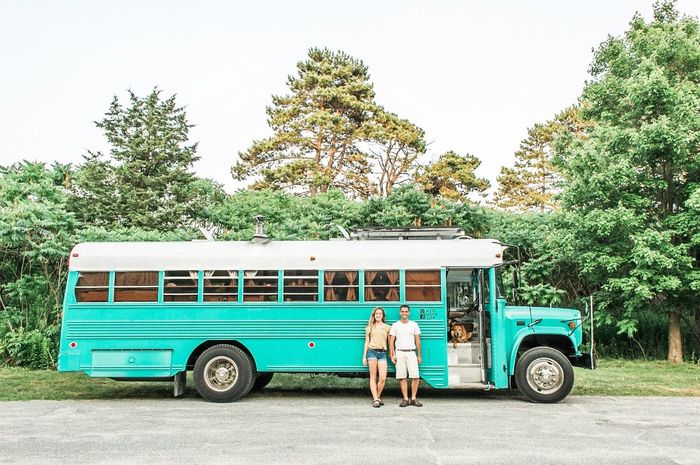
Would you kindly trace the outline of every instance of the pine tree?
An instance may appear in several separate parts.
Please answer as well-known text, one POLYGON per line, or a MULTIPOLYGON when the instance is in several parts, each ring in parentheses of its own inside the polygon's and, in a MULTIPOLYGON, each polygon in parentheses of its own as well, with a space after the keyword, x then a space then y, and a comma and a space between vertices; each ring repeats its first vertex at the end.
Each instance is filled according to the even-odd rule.
POLYGON ((513 168, 503 167, 497 179, 499 188, 494 197, 494 203, 502 208, 520 211, 545 211, 557 209, 558 203, 555 197, 560 190, 561 177, 555 165, 554 154, 554 145, 556 137, 563 132, 572 133, 579 137, 584 137, 586 129, 590 127, 590 123, 582 119, 579 106, 572 106, 557 114, 554 119, 543 124, 537 124, 528 130, 528 136, 520 143, 520 148, 515 154, 516 160, 513 168))
POLYGON ((462 156, 453 151, 449 151, 439 157, 437 161, 419 170, 416 175, 416 180, 425 192, 433 196, 452 200, 469 201, 469 194, 483 195, 490 185, 488 180, 476 176, 475 171, 481 164, 480 160, 474 156, 469 154, 462 156))
POLYGON ((95 123, 103 131, 111 147, 108 157, 99 152, 90 152, 75 176, 74 192, 76 196, 74 207, 82 221, 98 225, 134 227, 146 229, 168 230, 186 225, 198 199, 195 174, 191 171, 194 162, 200 158, 196 155, 197 143, 189 144, 189 129, 193 126, 187 122, 185 108, 176 106, 175 95, 165 99, 161 98, 161 91, 156 88, 144 99, 129 91, 130 106, 125 108, 115 96, 103 120, 95 123))
POLYGON ((360 61, 343 52, 312 48, 308 53, 308 59, 297 64, 297 75, 288 77, 289 95, 273 96, 272 105, 267 108, 268 123, 274 133, 271 137, 257 141, 247 150, 239 154, 239 160, 232 168, 233 177, 241 181, 257 177, 252 189, 272 188, 285 189, 314 196, 319 192, 325 192, 330 188, 339 188, 359 196, 366 196, 370 190, 369 179, 371 168, 366 155, 359 147, 368 130, 367 125, 375 111, 374 93, 367 67, 360 61))
POLYGON ((399 118, 396 114, 380 109, 376 114, 371 124, 368 138, 369 142, 369 158, 373 164, 373 175, 371 179, 376 188, 376 192, 383 197, 390 195, 395 187, 410 181, 416 169, 419 156, 425 153, 427 144, 426 144, 424 131, 408 120, 399 118))

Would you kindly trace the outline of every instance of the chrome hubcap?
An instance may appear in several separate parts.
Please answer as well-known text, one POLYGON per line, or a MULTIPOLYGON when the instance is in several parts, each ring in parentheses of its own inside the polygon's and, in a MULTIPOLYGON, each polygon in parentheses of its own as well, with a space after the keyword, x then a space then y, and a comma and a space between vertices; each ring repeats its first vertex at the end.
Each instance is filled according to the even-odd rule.
POLYGON ((554 393, 562 387, 564 380, 562 367, 554 360, 546 357, 539 358, 530 363, 527 372, 527 380, 530 387, 535 390, 540 392, 544 391, 548 394, 554 393))
POLYGON ((220 392, 226 391, 232 388, 236 383, 238 379, 238 368, 236 364, 231 358, 223 356, 218 356, 209 361, 205 367, 204 372, 204 378, 207 385, 212 390, 220 392))

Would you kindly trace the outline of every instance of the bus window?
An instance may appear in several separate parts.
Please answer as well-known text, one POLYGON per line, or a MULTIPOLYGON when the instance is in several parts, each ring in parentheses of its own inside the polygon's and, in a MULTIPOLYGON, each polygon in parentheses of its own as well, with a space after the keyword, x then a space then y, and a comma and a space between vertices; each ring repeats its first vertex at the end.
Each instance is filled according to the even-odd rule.
POLYGON ((196 302, 198 295, 198 279, 199 275, 198 271, 165 271, 164 286, 163 293, 164 301, 171 302, 196 302))
POLYGON ((391 271, 365 271, 365 300, 370 301, 399 301, 399 270, 393 270, 391 271))
POLYGON ((204 302, 236 302, 238 299, 238 272, 234 270, 209 270, 204 272, 203 297, 204 302))
POLYGON ((406 301, 441 301, 441 279, 439 270, 406 270, 405 275, 406 301))
POLYGON ((341 270, 343 271, 324 271, 324 288, 325 292, 324 297, 324 301, 357 301, 359 292, 358 271, 341 270))
POLYGON ((115 272, 115 279, 114 302, 157 302, 158 286, 158 272, 115 272))
POLYGON ((314 302, 318 300, 318 270, 284 270, 284 284, 283 299, 288 302, 291 301, 295 302, 302 301, 312 301, 314 302))
POLYGON ((108 302, 109 272, 80 272, 75 290, 76 302, 108 302))
POLYGON ((276 302, 278 299, 278 272, 275 270, 246 270, 244 273, 244 302, 276 302))

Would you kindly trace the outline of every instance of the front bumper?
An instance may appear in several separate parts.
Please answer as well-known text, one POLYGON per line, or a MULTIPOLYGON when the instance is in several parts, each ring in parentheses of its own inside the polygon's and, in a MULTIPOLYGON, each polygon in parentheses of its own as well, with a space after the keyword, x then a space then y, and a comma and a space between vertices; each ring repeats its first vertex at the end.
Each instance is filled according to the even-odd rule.
POLYGON ((570 360, 573 366, 581 367, 588 369, 596 369, 596 363, 595 356, 589 353, 585 353, 587 354, 582 354, 568 357, 570 360))

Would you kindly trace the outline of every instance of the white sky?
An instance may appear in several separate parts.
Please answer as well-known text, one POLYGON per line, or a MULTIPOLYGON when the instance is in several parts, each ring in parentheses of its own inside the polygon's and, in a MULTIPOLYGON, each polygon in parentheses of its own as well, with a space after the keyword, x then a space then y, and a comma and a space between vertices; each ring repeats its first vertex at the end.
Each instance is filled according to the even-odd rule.
MULTIPOLYGON (((378 103, 425 129, 433 158, 448 150, 477 155, 483 162, 478 172, 495 184, 499 169, 513 163, 513 155, 528 127, 551 118, 558 111, 575 102, 582 89, 593 50, 608 34, 621 35, 636 10, 650 18, 652 1, 459 1, 295 1, 242 2, 128 1, 28 1, 0 0, 0 166, 25 159, 80 163, 87 149, 108 151, 103 135, 92 122, 101 119, 114 94, 126 101, 126 88, 144 96, 156 85, 187 108, 188 120, 197 126, 191 131, 192 140, 199 142, 197 173, 223 183, 231 193, 237 186, 230 176, 230 167, 252 141, 269 135, 265 112, 273 94, 286 94, 286 79, 313 46, 345 51, 368 64, 378 103)), ((678 0, 680 12, 700 16, 700 1, 678 0)))

